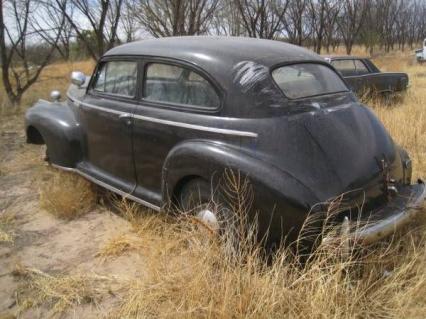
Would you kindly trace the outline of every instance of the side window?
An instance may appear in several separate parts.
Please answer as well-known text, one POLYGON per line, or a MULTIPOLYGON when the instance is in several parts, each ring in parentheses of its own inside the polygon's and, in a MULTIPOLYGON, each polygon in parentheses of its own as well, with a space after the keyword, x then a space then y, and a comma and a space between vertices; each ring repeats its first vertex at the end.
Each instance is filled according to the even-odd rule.
POLYGON ((356 72, 358 75, 361 75, 369 73, 369 71, 364 63, 360 60, 354 60, 355 64, 356 72))
POLYGON ((187 68, 178 66, 160 63, 151 63, 147 65, 144 87, 144 95, 145 100, 201 107, 210 109, 217 108, 220 104, 220 99, 212 85, 203 77, 197 73, 187 68))
POLYGON ((349 76, 356 75, 356 68, 354 62, 354 60, 349 59, 347 60, 333 60, 331 64, 344 76, 349 76))
POLYGON ((134 97, 136 93, 137 73, 137 62, 133 61, 110 61, 102 64, 97 72, 96 80, 93 86, 94 91, 129 97, 134 97))

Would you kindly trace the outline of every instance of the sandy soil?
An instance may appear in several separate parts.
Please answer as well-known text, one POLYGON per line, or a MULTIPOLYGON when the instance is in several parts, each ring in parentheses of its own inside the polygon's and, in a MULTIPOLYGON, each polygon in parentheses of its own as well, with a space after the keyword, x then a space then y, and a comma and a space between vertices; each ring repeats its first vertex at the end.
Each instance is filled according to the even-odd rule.
MULTIPOLYGON (((23 280, 16 275, 16 267, 28 267, 37 269, 50 274, 65 273, 92 273, 100 275, 136 276, 142 268, 143 261, 139 255, 131 253, 106 261, 96 256, 100 248, 110 238, 129 231, 131 226, 127 221, 99 205, 96 209, 84 216, 72 221, 64 221, 54 217, 39 207, 39 202, 37 174, 44 164, 41 160, 39 146, 27 145, 22 127, 22 117, 8 117, 0 120, 0 216, 12 216, 12 220, 7 227, 7 232, 13 235, 13 242, 0 242, 0 318, 15 318, 19 308, 20 288, 23 280)), ((86 317, 84 318, 97 317, 106 312, 116 298, 111 297, 96 308, 91 306, 74 309, 64 316, 73 318, 86 317)), ((51 310, 35 307, 18 315, 23 318, 43 318, 52 316, 51 310)))

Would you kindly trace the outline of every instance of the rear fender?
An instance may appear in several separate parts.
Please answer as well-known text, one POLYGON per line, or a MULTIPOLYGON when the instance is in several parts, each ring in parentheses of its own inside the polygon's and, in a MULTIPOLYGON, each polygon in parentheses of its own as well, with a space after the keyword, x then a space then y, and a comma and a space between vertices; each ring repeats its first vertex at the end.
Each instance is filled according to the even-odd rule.
POLYGON ((65 167, 75 167, 76 163, 82 158, 81 141, 81 134, 79 125, 74 113, 66 103, 61 103, 57 102, 53 103, 47 101, 39 100, 36 104, 27 111, 25 115, 27 142, 34 144, 43 144, 43 142, 47 145, 49 162, 65 167))
POLYGON ((318 202, 318 198, 302 183, 295 177, 258 158, 252 157, 249 153, 230 145, 200 140, 178 144, 169 154, 163 166, 163 198, 169 202, 173 200, 173 196, 177 195, 182 181, 186 181, 192 177, 200 177, 212 183, 212 187, 223 186, 224 181, 223 177, 226 169, 238 172, 243 176, 248 178, 254 194, 253 204, 248 214, 252 217, 263 215, 259 220, 259 233, 264 234, 268 229, 275 234, 283 233, 288 234, 293 230, 300 228, 305 219, 310 207, 318 202), (293 229, 289 228, 294 225, 293 229))

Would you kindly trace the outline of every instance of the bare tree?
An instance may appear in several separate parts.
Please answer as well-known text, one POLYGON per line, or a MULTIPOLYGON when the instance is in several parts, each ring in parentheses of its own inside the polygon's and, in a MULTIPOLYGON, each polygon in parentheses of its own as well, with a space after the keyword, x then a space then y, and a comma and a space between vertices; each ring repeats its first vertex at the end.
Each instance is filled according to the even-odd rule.
POLYGON ((136 35, 140 26, 138 22, 137 23, 135 8, 137 8, 139 0, 125 0, 122 11, 120 25, 124 33, 125 38, 125 42, 130 42, 136 40, 136 35))
POLYGON ((218 35, 235 36, 243 36, 248 35, 243 25, 240 12, 238 9, 238 1, 220 1, 218 6, 215 11, 213 17, 211 24, 211 33, 218 35))
POLYGON ((347 54, 351 54, 352 48, 356 40, 360 33, 361 28, 365 19, 366 14, 368 7, 368 0, 342 0, 342 5, 340 14, 337 19, 337 24, 345 46, 347 54))
POLYGON ((117 31, 121 15, 121 9, 124 0, 71 0, 67 1, 59 0, 55 0, 55 4, 57 9, 66 19, 76 34, 78 38, 85 46, 90 56, 94 59, 98 59, 106 51, 114 46, 118 39, 117 31), (75 14, 83 19, 76 19, 71 13, 75 11, 75 14), (84 25, 87 24, 88 28, 84 25))
POLYGON ((325 27, 325 47, 327 52, 330 53, 330 47, 333 46, 335 47, 339 45, 339 40, 337 34, 337 20, 340 9, 341 4, 340 0, 333 0, 328 3, 328 7, 327 11, 325 27))
POLYGON ((308 9, 310 20, 314 49, 316 53, 320 54, 325 39, 326 41, 329 35, 332 38, 334 36, 333 32, 335 25, 338 11, 338 7, 339 1, 333 0, 309 0, 308 9))
POLYGON ((181 35, 193 35, 206 33, 209 28, 219 1, 220 0, 140 0, 136 16, 143 27, 151 34, 156 37, 161 37, 181 35))
POLYGON ((32 29, 32 25, 31 18, 37 10, 38 2, 31 0, 0 0, 0 53, 2 73, 2 82, 9 100, 12 105, 19 105, 23 95, 38 79, 42 71, 48 64, 54 52, 63 28, 63 22, 56 29, 42 30, 38 30, 32 29), (52 43, 46 43, 43 55, 39 57, 37 63, 31 62, 33 53, 30 49, 31 46, 35 46, 38 40, 45 38, 47 33, 52 41, 52 43), (7 16, 7 25, 4 17, 7 16))
MULTIPOLYGON (((70 58, 71 46, 71 40, 74 34, 70 24, 64 17, 62 14, 58 14, 58 11, 53 4, 49 1, 36 0, 40 4, 37 11, 33 13, 33 15, 30 21, 33 29, 37 31, 44 41, 50 45, 55 46, 57 51, 64 60, 68 60, 70 58), (63 29, 59 36, 59 41, 56 41, 55 33, 47 32, 50 30, 58 30, 59 28, 63 29)), ((68 0, 61 0, 62 4, 65 5, 68 0)), ((72 10, 69 15, 73 17, 72 10)))
POLYGON ((301 46, 304 40, 307 36, 307 29, 306 16, 307 12, 306 12, 308 0, 290 0, 288 13, 286 15, 283 21, 286 32, 290 42, 301 46))
POLYGON ((239 11, 243 26, 249 37, 265 38, 270 39, 274 38, 278 32, 280 32, 282 28, 282 20, 287 10, 288 6, 289 0, 236 0, 235 2, 239 11))

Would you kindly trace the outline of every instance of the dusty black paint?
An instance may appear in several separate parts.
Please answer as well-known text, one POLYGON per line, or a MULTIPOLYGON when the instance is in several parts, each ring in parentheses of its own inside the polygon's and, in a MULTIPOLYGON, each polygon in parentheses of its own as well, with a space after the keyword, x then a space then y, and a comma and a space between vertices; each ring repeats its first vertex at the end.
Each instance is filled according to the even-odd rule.
MULTIPOLYGON (((351 91, 295 100, 287 100, 272 80, 270 70, 279 65, 302 62, 319 63, 332 67, 320 57, 305 49, 275 41, 234 38, 184 37, 149 40, 124 45, 107 52, 101 61, 112 59, 129 59, 139 62, 138 95, 131 99, 96 93, 89 88, 80 89, 70 86, 68 102, 62 103, 37 102, 26 114, 27 130, 39 132, 48 146, 51 162, 64 167, 73 168, 112 187, 158 207, 164 207, 185 181, 198 176, 217 185, 225 169, 231 168, 248 176, 254 189, 255 199, 251 216, 259 212, 260 231, 271 230, 271 239, 279 238, 284 234, 296 235, 312 206, 345 192, 351 192, 350 200, 356 201, 365 195, 369 209, 379 209, 389 203, 382 164, 386 164, 386 173, 397 188, 410 189, 411 169, 407 153, 397 146, 374 114, 366 107, 360 104, 351 91), (221 96, 221 108, 209 110, 150 102, 141 98, 144 69, 147 62, 153 60, 181 64, 196 70, 210 80, 221 96)), ((423 195, 421 184, 416 189, 417 199, 423 195)))

